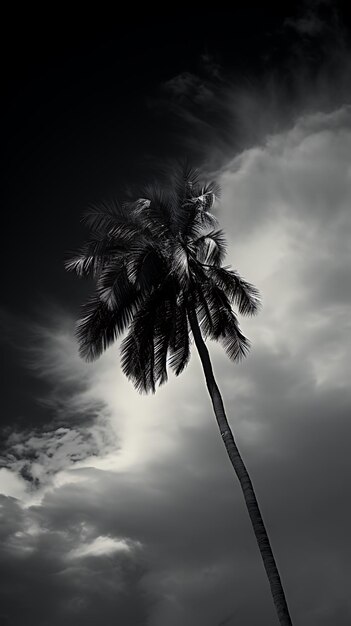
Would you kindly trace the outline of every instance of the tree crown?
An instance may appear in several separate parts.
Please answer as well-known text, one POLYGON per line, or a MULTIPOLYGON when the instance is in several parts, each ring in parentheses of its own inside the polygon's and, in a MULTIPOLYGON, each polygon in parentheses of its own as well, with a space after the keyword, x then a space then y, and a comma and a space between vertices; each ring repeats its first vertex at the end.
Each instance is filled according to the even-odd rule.
POLYGON ((166 185, 147 185, 135 202, 105 203, 91 207, 83 218, 90 231, 90 237, 79 251, 66 262, 66 270, 75 272, 79 277, 92 277, 95 283, 95 293, 83 307, 83 314, 77 325, 77 336, 82 357, 90 361, 98 358, 106 348, 127 330, 121 345, 122 369, 139 391, 154 392, 157 385, 167 381, 167 365, 179 376, 188 363, 190 356, 191 333, 189 322, 189 310, 195 312, 203 336, 221 342, 230 358, 236 362, 247 354, 250 343, 241 331, 232 304, 236 305, 241 315, 253 315, 258 311, 260 303, 259 294, 255 287, 240 277, 238 273, 223 264, 226 252, 226 245, 224 235, 211 211, 220 193, 218 185, 214 182, 203 184, 197 171, 186 166, 176 168, 166 185))

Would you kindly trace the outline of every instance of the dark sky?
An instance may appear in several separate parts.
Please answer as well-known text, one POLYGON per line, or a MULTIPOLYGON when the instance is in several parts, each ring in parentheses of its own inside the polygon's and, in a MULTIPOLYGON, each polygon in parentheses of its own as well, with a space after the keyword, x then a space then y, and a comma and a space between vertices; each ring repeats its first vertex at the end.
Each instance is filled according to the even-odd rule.
POLYGON ((246 363, 233 369, 217 346, 211 346, 217 377, 231 413, 230 419, 255 482, 284 579, 295 626, 345 626, 351 622, 349 591, 351 577, 348 532, 351 514, 344 496, 349 490, 350 391, 347 373, 350 351, 350 221, 351 93, 350 18, 346 2, 307 1, 288 3, 249 3, 229 9, 127 10, 123 15, 8 15, 3 22, 2 53, 2 158, 1 167, 3 276, 0 315, 2 334, 2 438, 0 480, 1 619, 6 626, 85 625, 121 623, 125 626, 193 626, 270 625, 275 622, 267 585, 238 489, 218 437, 195 354, 187 371, 151 398, 139 397, 119 371, 118 346, 93 365, 87 365, 78 358, 73 324, 91 287, 63 271, 65 254, 83 243, 85 232, 79 218, 91 202, 127 196, 174 159, 186 157, 220 182, 224 193, 217 214, 228 236, 228 260, 263 292, 263 313, 244 327, 254 346, 246 363))
MULTIPOLYGON (((45 311, 48 302, 65 303, 75 312, 86 292, 62 269, 65 253, 77 247, 84 237, 79 218, 89 203, 122 194, 151 175, 156 177, 160 164, 175 157, 186 157, 201 165, 208 157, 208 149, 226 130, 226 112, 191 103, 192 94, 185 95, 189 105, 212 129, 202 128, 178 114, 172 92, 166 88, 167 83, 184 74, 199 76, 199 80, 214 79, 222 89, 222 74, 226 70, 236 83, 249 85, 264 73, 283 66, 291 53, 282 29, 287 17, 296 13, 296 8, 284 13, 268 7, 216 11, 188 9, 184 12, 128 11, 122 16, 72 18, 63 14, 41 20, 43 16, 30 14, 19 22, 16 15, 8 19, 3 46, 3 74, 4 90, 2 187, 7 229, 11 236, 5 236, 4 265, 8 268, 2 280, 2 299, 5 315, 29 315, 45 311), (190 133, 194 141, 189 145, 186 140, 190 133), (215 76, 217 64, 221 77, 215 76)), ((26 407, 26 421, 34 382, 17 369, 18 357, 11 351, 6 359, 5 384, 6 403, 10 406, 2 419, 11 424, 20 418, 26 407), (23 393, 13 398, 13 385, 20 379, 23 393)), ((287 38, 296 38, 292 29, 287 38)))

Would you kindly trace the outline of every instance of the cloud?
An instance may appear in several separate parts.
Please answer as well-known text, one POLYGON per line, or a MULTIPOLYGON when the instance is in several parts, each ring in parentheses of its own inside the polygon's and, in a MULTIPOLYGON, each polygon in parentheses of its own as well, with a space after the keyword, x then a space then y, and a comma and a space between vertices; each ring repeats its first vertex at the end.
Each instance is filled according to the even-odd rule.
MULTIPOLYGON (((330 27, 330 26, 320 14, 320 10, 325 8, 329 9, 331 6, 330 0, 314 0, 311 2, 305 2, 304 10, 297 18, 287 18, 285 21, 285 26, 296 31, 298 35, 314 38, 326 33, 330 27)), ((335 20, 336 13, 332 10, 332 14, 335 20)))
MULTIPOLYGON (((265 577, 236 478, 227 459, 212 412, 198 358, 194 353, 187 371, 178 379, 174 378, 153 397, 138 396, 120 372, 117 347, 111 349, 96 363, 87 365, 78 358, 70 317, 59 312, 48 325, 39 327, 35 355, 36 373, 48 382, 49 396, 41 399, 52 416, 44 430, 10 435, 4 457, 7 467, 1 471, 8 496, 1 499, 1 543, 4 584, 0 606, 5 625, 19 623, 25 609, 28 624, 95 624, 99 621, 156 626, 274 623, 274 614, 265 577), (34 497, 33 476, 39 483, 34 497)), ((265 135, 265 140, 238 153, 234 149, 219 173, 223 194, 218 214, 229 240, 229 262, 262 290, 264 307, 259 316, 243 321, 243 328, 253 342, 252 354, 238 367, 230 363, 217 345, 210 346, 214 367, 236 437, 254 482, 296 623, 347 626, 351 612, 347 582, 350 578, 349 505, 345 495, 349 490, 350 389, 348 371, 350 352, 350 208, 351 108, 346 105, 329 112, 304 113, 287 129, 265 135)))
POLYGON ((341 335, 346 336, 349 328, 348 315, 350 300, 347 269, 351 259, 348 233, 351 225, 349 206, 350 180, 348 157, 351 151, 351 111, 348 106, 332 114, 318 114, 301 119, 290 131, 268 139, 265 147, 248 150, 233 160, 222 174, 223 225, 229 236, 230 261, 249 277, 255 274, 257 283, 264 295, 265 306, 257 323, 260 328, 265 324, 265 338, 255 336, 255 340, 274 342, 277 349, 283 347, 305 359, 310 351, 316 375, 325 368, 339 367, 334 373, 334 378, 345 379, 342 368, 347 358, 348 344, 341 341, 341 335), (337 324, 330 324, 332 318, 337 324))
POLYGON ((188 69, 165 80, 160 86, 158 94, 148 100, 149 107, 161 117, 168 117, 171 139, 170 154, 172 159, 174 146, 208 173, 221 171, 234 154, 240 155, 245 149, 264 145, 267 135, 278 135, 290 128, 303 116, 318 113, 331 113, 350 101, 350 75, 351 61, 349 37, 342 21, 342 9, 328 0, 300 2, 285 20, 277 20, 265 34, 265 42, 257 53, 256 63, 250 64, 250 53, 245 64, 241 58, 232 59, 236 46, 223 48, 221 58, 212 47, 199 58, 196 68, 188 69))
POLYGON ((146 624, 150 601, 140 587, 140 580, 144 571, 131 552, 124 549, 111 550, 112 542, 116 548, 117 540, 97 537, 85 554, 74 553, 74 548, 87 530, 80 523, 56 530, 43 525, 44 519, 33 510, 27 509, 25 514, 17 502, 10 498, 2 498, 0 510, 1 515, 0 538, 2 555, 0 571, 2 579, 0 616, 4 624, 19 624, 25 615, 28 626, 60 623, 75 624, 80 622, 82 615, 84 624, 92 626, 102 620, 108 623, 116 619, 126 624, 146 624))
POLYGON ((63 482, 80 480, 70 471, 80 463, 118 450, 118 439, 110 419, 110 408, 104 400, 99 400, 95 390, 91 393, 91 372, 84 362, 79 358, 75 339, 73 334, 74 324, 62 311, 51 308, 50 322, 37 324, 34 329, 26 321, 16 322, 21 329, 20 336, 28 332, 33 341, 25 349, 25 362, 37 377, 42 379, 47 388, 37 400, 47 412, 47 422, 35 428, 19 428, 7 429, 0 459, 3 493, 17 497, 18 493, 25 491, 27 504, 42 497, 46 489, 63 482))
POLYGON ((163 87, 165 91, 173 96, 178 101, 188 100, 198 105, 209 104, 214 100, 214 94, 208 84, 197 76, 189 72, 185 72, 182 74, 178 75, 164 83, 163 87))
POLYGON ((110 555, 116 552, 131 552, 131 545, 124 539, 117 540, 110 537, 98 536, 90 543, 84 543, 70 552, 69 557, 73 559, 92 556, 99 556, 110 555))
POLYGON ((7 496, 12 496, 16 498, 23 499, 25 495, 26 491, 26 485, 25 481, 22 477, 18 475, 17 471, 12 471, 5 467, 0 469, 0 493, 7 496))
POLYGON ((299 36, 313 38, 326 36, 331 33, 342 32, 342 28, 339 16, 338 5, 330 0, 304 0, 298 8, 297 13, 294 18, 290 17, 286 19, 284 25, 296 31, 299 36))

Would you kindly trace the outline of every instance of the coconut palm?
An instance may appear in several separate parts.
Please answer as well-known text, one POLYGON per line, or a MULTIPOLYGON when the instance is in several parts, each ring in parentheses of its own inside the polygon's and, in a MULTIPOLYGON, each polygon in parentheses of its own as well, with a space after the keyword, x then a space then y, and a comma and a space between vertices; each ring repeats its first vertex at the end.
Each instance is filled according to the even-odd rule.
POLYGON ((235 271, 223 265, 226 249, 223 232, 217 228, 217 220, 210 212, 219 193, 217 183, 201 184, 198 172, 188 167, 177 168, 163 187, 152 185, 144 188, 138 200, 121 204, 114 202, 91 208, 83 218, 92 235, 79 252, 67 261, 66 268, 81 277, 92 277, 96 284, 95 293, 83 308, 83 315, 76 327, 81 356, 87 360, 94 360, 123 333, 127 332, 121 343, 121 363, 123 371, 140 392, 155 392, 156 387, 166 382, 169 368, 178 376, 189 362, 192 340, 198 350, 218 427, 230 460, 239 480, 267 575, 280 624, 286 626, 292 624, 279 574, 251 481, 234 439, 226 417, 223 401, 215 379, 205 339, 220 341, 231 360, 238 361, 249 351, 249 342, 240 330, 237 317, 232 308, 235 303, 240 314, 250 316, 258 311, 260 303, 258 291, 235 271))

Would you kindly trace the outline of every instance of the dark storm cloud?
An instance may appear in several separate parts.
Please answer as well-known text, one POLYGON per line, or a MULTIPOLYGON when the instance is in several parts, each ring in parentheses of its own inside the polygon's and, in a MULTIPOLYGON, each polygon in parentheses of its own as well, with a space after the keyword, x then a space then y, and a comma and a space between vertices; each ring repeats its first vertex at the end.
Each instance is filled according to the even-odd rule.
MULTIPOLYGON (((66 620, 77 609, 74 619, 84 622, 92 608, 86 597, 99 598, 99 590, 90 591, 96 584, 93 568, 97 566, 108 607, 114 607, 116 617, 123 616, 120 600, 118 562, 128 560, 128 554, 116 552, 113 562, 102 554, 85 565, 61 565, 64 558, 100 537, 129 540, 135 570, 139 572, 136 605, 146 597, 151 604, 149 624, 213 624, 231 613, 243 624, 255 623, 263 614, 267 624, 273 616, 265 583, 239 490, 223 451, 207 401, 200 421, 183 430, 177 453, 161 463, 153 462, 142 472, 132 469, 126 474, 90 469, 77 470, 81 483, 65 485, 46 495, 40 505, 32 506, 25 515, 17 508, 19 520, 26 520, 28 534, 20 536, 24 521, 7 528, 6 546, 17 540, 20 568, 27 559, 36 571, 45 571, 44 589, 55 587, 55 572, 62 571, 63 591, 66 595, 66 620), (30 541, 30 524, 36 526, 39 539, 30 541), (250 585, 255 588, 255 605, 250 602, 250 585), (26 548, 32 548, 31 557, 26 557, 26 548), (40 532, 47 536, 45 541, 40 540, 40 532), (81 602, 71 600, 76 593, 81 602)), ((350 463, 347 446, 349 391, 318 392, 308 363, 297 365, 287 356, 256 350, 255 360, 235 374, 235 386, 223 385, 230 417, 241 442, 241 447, 252 473, 296 615, 316 626, 338 614, 330 608, 333 604, 347 612, 348 606, 344 581, 349 578, 350 557, 344 538, 348 532, 348 513, 339 518, 338 505, 345 488, 342 477, 350 463), (242 388, 240 405, 235 388, 242 388), (243 382, 250 386, 245 395, 243 382)), ((38 579, 26 581, 28 595, 35 594, 38 579)), ((195 388, 188 398, 199 397, 202 381, 194 380, 195 388)), ((59 584, 59 597, 55 599, 61 616, 61 588, 59 584)), ((51 623, 61 623, 53 615, 51 623)), ((108 608, 101 614, 108 616, 108 608)))
MULTIPOLYGON (((35 376, 43 381, 45 385, 36 401, 46 414, 45 422, 21 428, 17 425, 3 429, 3 438, 0 459, 0 470, 3 494, 14 489, 22 495, 26 488, 29 494, 50 484, 58 473, 83 460, 116 450, 118 446, 116 434, 110 426, 107 404, 89 396, 89 368, 85 367, 80 360, 74 335, 74 324, 58 309, 52 307, 47 310, 46 325, 38 322, 30 324, 27 320, 11 317, 11 323, 7 323, 8 339, 13 345, 22 362, 35 376), (21 345, 21 339, 31 336, 31 344, 21 345)), ((3 314, 3 319, 9 320, 10 316, 3 314)))
MULTIPOLYGON (((9 620, 19 618, 13 605, 16 590, 21 592, 29 623, 44 624, 47 618, 55 626, 62 622, 93 625, 97 615, 152 626, 211 626, 222 623, 269 624, 275 620, 267 585, 239 490, 218 434, 196 354, 181 379, 173 379, 152 398, 139 397, 118 371, 118 349, 109 350, 99 362, 88 366, 78 359, 70 322, 58 314, 56 325, 42 327, 43 347, 37 354, 37 372, 55 386, 54 400, 66 407, 67 415, 81 415, 98 406, 119 446, 85 450, 86 442, 71 427, 60 452, 49 436, 26 438, 41 450, 31 461, 42 478, 40 488, 34 493, 19 475, 20 467, 10 463, 2 476, 8 492, 19 499, 4 499, 4 562, 10 573, 5 604, 9 620)), ((229 257, 246 278, 257 283, 264 295, 264 308, 258 317, 242 324, 253 343, 252 355, 240 366, 233 366, 215 344, 210 346, 216 373, 238 442, 253 478, 296 622, 314 626, 349 623, 350 607, 345 581, 351 579, 348 533, 350 511, 343 495, 349 490, 350 389, 348 376, 350 294, 336 289, 350 262, 349 162, 351 155, 349 107, 345 107, 333 113, 304 116, 291 128, 268 138, 265 145, 249 149, 226 165, 221 174, 223 197, 219 216, 230 240, 229 257)), ((99 427, 99 411, 87 429, 93 438, 99 427)))
POLYGON ((117 549, 71 559, 70 552, 77 542, 77 537, 83 537, 86 542, 89 532, 80 524, 54 530, 41 525, 43 520, 28 510, 25 515, 14 499, 1 497, 0 513, 5 522, 1 529, 2 558, 0 567, 3 583, 1 587, 1 606, 0 613, 3 624, 12 625, 22 623, 24 614, 26 623, 30 626, 49 624, 71 624, 82 623, 92 626, 102 620, 108 623, 116 620, 121 623, 140 624, 146 623, 150 601, 140 587, 140 580, 144 572, 142 565, 135 560, 133 553, 117 549))
POLYGON ((299 16, 294 18, 290 17, 285 20, 285 26, 289 27, 295 30, 299 35, 314 38, 328 33, 333 28, 340 27, 337 17, 338 15, 337 8, 331 0, 306 0, 302 4, 303 8, 299 16), (323 10, 327 10, 329 15, 332 19, 328 21, 325 18, 325 13, 323 16, 323 10))
POLYGON ((196 105, 201 105, 210 104, 214 97, 214 93, 206 83, 197 76, 188 72, 182 74, 175 77, 164 84, 164 90, 168 93, 174 96, 176 100, 181 102, 185 100, 191 101, 196 105))
MULTIPOLYGON (((249 63, 246 69, 242 68, 242 59, 239 53, 237 59, 229 65, 216 59, 210 52, 203 53, 196 71, 184 71, 169 78, 161 85, 158 97, 149 97, 149 106, 163 117, 167 115, 174 124, 173 136, 176 144, 180 147, 208 172, 220 169, 234 153, 239 154, 247 148, 263 144, 268 136, 291 127, 301 116, 318 111, 330 112, 350 101, 350 77, 351 62, 350 41, 347 29, 343 25, 341 8, 334 2, 314 2, 298 3, 293 14, 278 24, 266 25, 266 40, 273 44, 257 51, 257 64, 253 69, 249 63)), ((243 57, 248 56, 247 50, 242 51, 243 57)))

